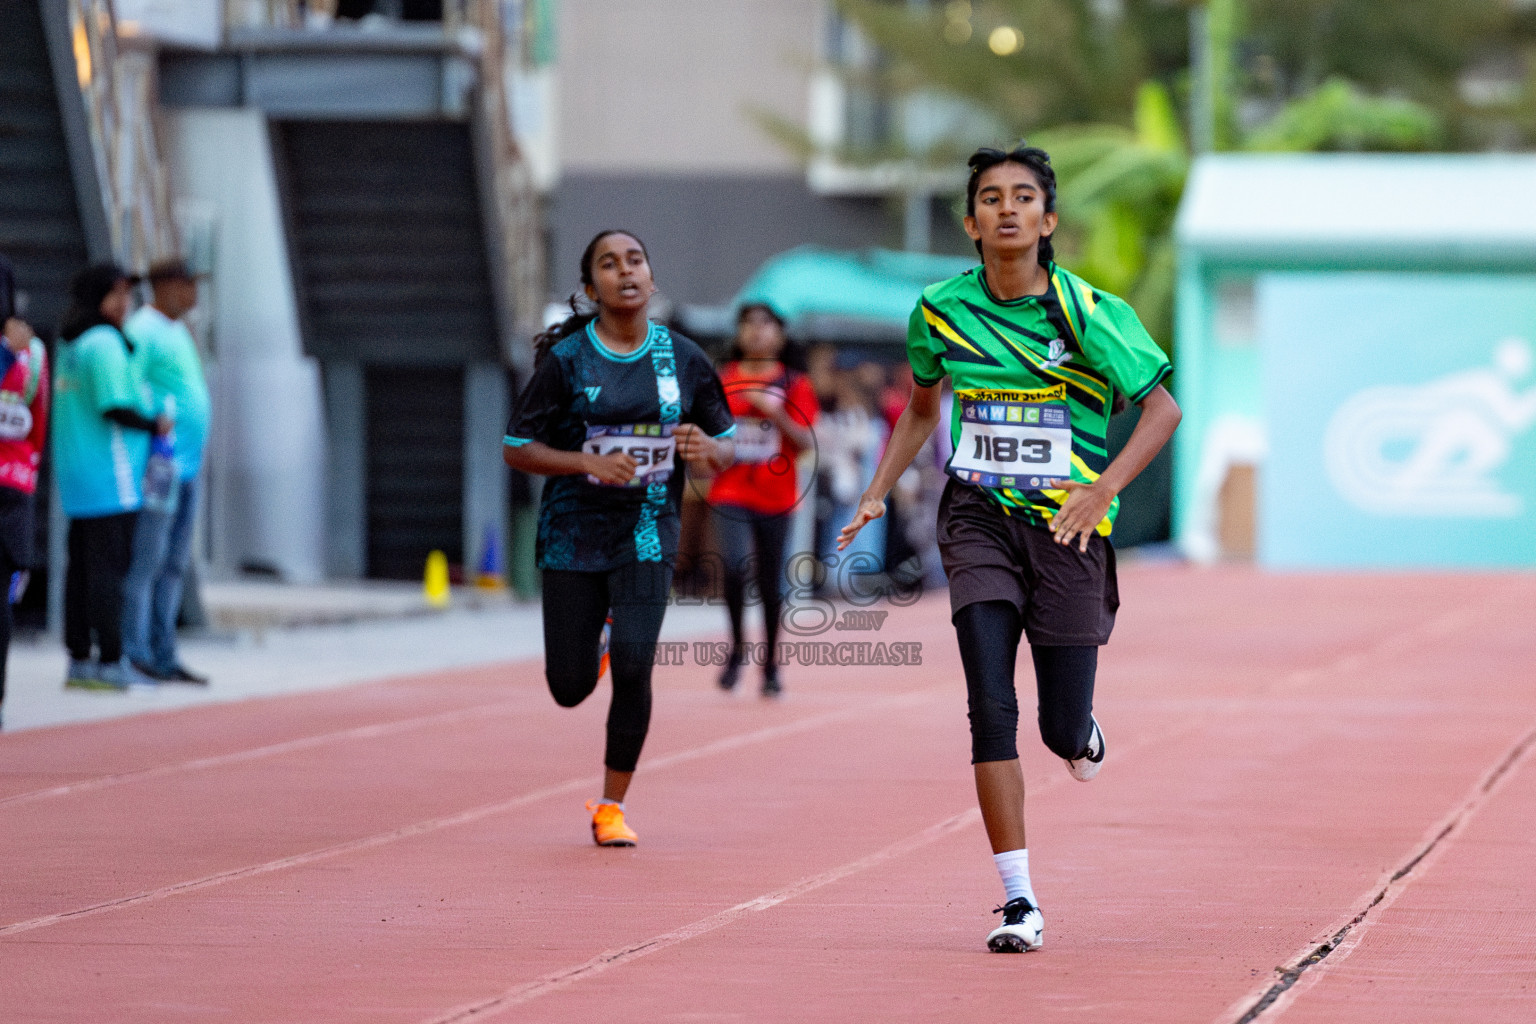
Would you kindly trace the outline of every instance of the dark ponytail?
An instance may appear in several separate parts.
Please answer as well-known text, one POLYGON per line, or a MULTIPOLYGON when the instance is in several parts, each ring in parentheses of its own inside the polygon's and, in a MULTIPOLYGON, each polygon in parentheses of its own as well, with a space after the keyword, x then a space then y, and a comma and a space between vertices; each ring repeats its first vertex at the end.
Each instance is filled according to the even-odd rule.
MULTIPOLYGON (((572 314, 533 337, 534 367, 538 366, 550 349, 561 340, 582 329, 598 317, 598 309, 583 310, 583 296, 572 292, 567 302, 572 314)), ((585 288, 593 285, 592 269, 596 248, 603 239, 612 235, 621 234, 636 239, 649 262, 649 254, 644 242, 633 232, 621 229, 605 229, 594 236, 585 248, 580 259, 580 281, 585 288)))
MULTIPOLYGON (((974 216, 976 196, 981 175, 985 171, 1006 161, 1026 167, 1033 173, 1044 194, 1044 212, 1054 212, 1056 208, 1057 183, 1048 152, 1021 141, 1013 150, 1006 152, 990 148, 979 149, 968 159, 969 173, 966 196, 966 216, 974 216)), ((1041 266, 1048 266, 1054 259, 1052 235, 1041 235, 1038 246, 1038 260, 1041 266)), ((983 250, 978 239, 975 243, 978 254, 983 250)))

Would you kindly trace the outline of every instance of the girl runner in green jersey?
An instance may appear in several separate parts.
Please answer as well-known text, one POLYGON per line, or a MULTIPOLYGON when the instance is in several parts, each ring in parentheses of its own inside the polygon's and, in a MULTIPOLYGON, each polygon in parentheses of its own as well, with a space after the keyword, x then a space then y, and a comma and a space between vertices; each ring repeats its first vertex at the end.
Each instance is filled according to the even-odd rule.
POLYGON ((940 420, 940 381, 948 375, 956 391, 950 428, 954 447, 939 513, 938 537, 967 684, 975 780, 982 816, 1005 890, 1004 921, 987 936, 988 947, 1001 953, 1039 949, 1044 925, 1029 878, 1024 815, 1024 784, 1016 747, 1018 712, 1013 673, 1021 636, 1028 638, 1035 669, 1041 737, 1080 781, 1095 777, 1106 747, 1091 707, 1099 646, 1108 641, 1119 602, 1110 536, 1123 488, 1142 471, 1172 435, 1182 414, 1162 383, 1172 367, 1127 304, 1058 267, 1052 260, 1056 183, 1047 153, 1022 144, 1010 152, 981 149, 970 158, 965 227, 982 256, 982 266, 925 289, 909 324, 908 353, 914 375, 913 390, 854 518, 842 531, 838 547, 845 548, 865 524, 885 514, 885 497, 940 420), (1123 450, 1111 461, 1105 439, 1110 415, 1121 396, 1141 407, 1141 417, 1123 450))

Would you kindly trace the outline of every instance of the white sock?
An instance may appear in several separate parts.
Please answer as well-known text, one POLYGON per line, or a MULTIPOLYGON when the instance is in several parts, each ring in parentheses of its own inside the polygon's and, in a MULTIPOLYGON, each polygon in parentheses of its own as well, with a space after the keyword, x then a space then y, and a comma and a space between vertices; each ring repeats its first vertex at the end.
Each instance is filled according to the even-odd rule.
POLYGON ((1039 907, 1032 888, 1029 873, 1027 848, 994 854, 994 860, 1005 888, 1006 900, 1010 901, 1021 896, 1029 900, 1031 904, 1039 907))
POLYGON ((595 806, 600 806, 604 804, 610 804, 618 807, 624 813, 625 807, 623 802, 604 798, 600 798, 595 801, 595 806))

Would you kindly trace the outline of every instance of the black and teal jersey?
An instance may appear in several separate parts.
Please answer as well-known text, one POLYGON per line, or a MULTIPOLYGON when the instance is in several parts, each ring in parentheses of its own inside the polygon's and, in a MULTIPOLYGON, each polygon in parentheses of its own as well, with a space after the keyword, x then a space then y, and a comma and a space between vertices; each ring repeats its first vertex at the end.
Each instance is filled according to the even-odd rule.
MULTIPOLYGON (((956 448, 948 472, 962 483, 977 487, 1005 511, 1044 526, 1059 509, 1066 492, 1049 487, 1050 479, 1096 480, 1109 463, 1106 434, 1116 392, 1138 403, 1172 371, 1169 360, 1147 332, 1128 303, 1051 264, 1046 294, 1004 301, 990 294, 981 266, 925 289, 910 319, 907 348, 916 382, 929 387, 948 375, 956 392, 950 434, 956 448)), ((1119 507, 1117 497, 1096 532, 1109 536, 1119 507)))
MULTIPOLYGON (((558 341, 547 353, 515 405, 503 443, 514 447, 537 441, 559 450, 578 451, 598 440, 633 439, 638 450, 657 444, 679 423, 693 423, 715 438, 730 437, 736 430, 722 385, 707 355, 691 340, 654 323, 639 349, 620 356, 603 344, 590 324, 558 341)), ((543 489, 535 556, 540 569, 607 571, 634 561, 674 561, 678 545, 678 511, 684 475, 680 468, 646 478, 644 466, 632 487, 615 487, 594 483, 582 474, 551 477, 543 489)))

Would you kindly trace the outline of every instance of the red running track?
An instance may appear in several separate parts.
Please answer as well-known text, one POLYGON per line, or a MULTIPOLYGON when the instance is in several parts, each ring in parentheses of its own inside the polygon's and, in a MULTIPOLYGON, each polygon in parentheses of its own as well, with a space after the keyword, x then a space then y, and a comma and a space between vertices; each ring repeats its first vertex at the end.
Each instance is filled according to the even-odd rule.
POLYGON ((0 1020, 89 1022, 804 1021, 1408 1022, 1536 1020, 1536 633, 1536 576, 1292 576, 1145 566, 1124 571, 1122 621, 1102 660, 1097 709, 1109 740, 1109 762, 1092 785, 1079 785, 1025 730, 1032 870, 1047 922, 1045 949, 1022 957, 987 954, 982 943, 1000 894, 971 794, 962 681, 943 597, 891 612, 877 638, 923 643, 921 667, 793 669, 783 704, 719 695, 708 667, 660 668, 654 725, 629 806, 643 845, 632 851, 593 848, 581 802, 597 791, 605 694, 572 712, 554 706, 535 663, 388 681, 340 690, 0 736, 0 1020))

